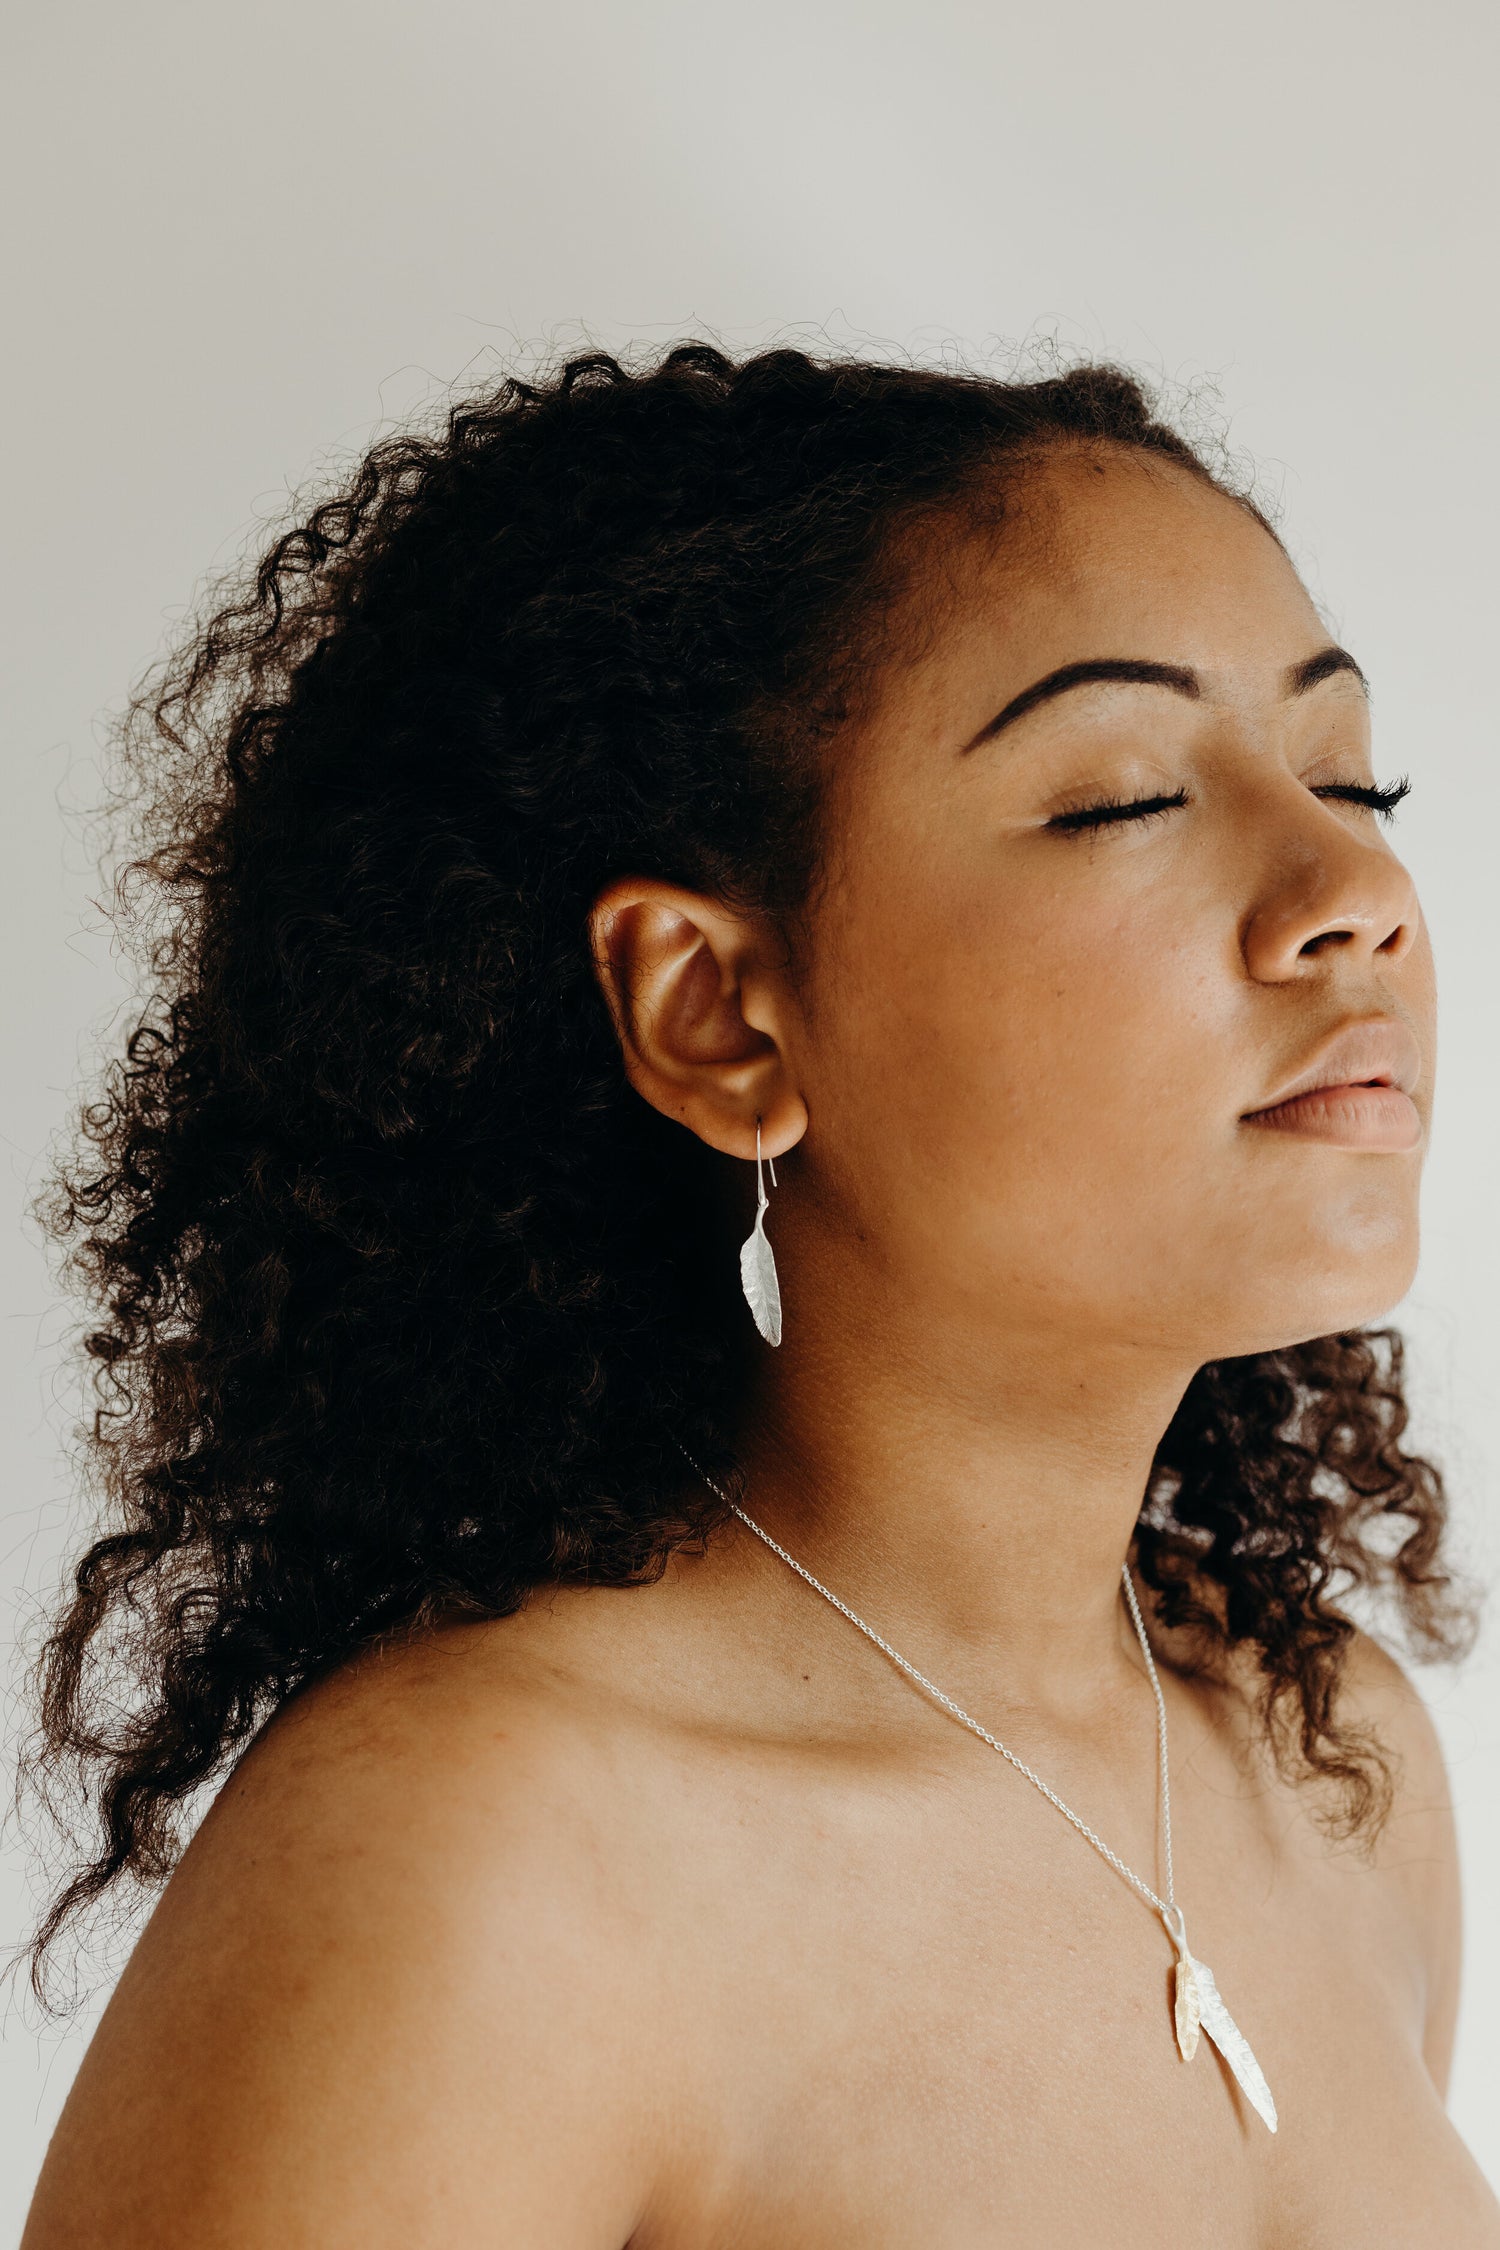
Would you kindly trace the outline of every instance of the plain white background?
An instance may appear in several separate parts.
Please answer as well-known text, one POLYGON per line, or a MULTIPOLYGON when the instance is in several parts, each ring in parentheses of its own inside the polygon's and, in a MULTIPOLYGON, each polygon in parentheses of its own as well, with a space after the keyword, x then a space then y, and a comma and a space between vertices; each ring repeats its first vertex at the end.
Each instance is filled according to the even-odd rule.
MULTIPOLYGON (((615 343, 710 329, 737 346, 792 328, 876 349, 983 355, 1042 333, 1220 393, 1233 440, 1256 456, 1314 592, 1375 682, 1379 771, 1414 779, 1395 836, 1420 880, 1444 989, 1441 1082, 1419 1283, 1403 1309, 1419 1428, 1451 1474, 1464 1554, 1497 1576, 1496 1013, 1500 816, 1494 666, 1497 583, 1496 12, 1487 0, 1257 0, 1256 6, 1079 0, 1066 9, 958 0, 649 0, 524 9, 512 0, 278 0, 54 4, 12 27, 3 205, 9 224, 4 381, 7 678, 0 965, 4 1002, 1 1632, 25 1632, 84 1528, 63 1446, 73 1405, 63 1352, 71 1322, 23 1213, 80 1070, 123 998, 77 818, 95 790, 98 729, 209 571, 229 565, 297 483, 456 380, 497 372, 518 346, 588 334, 615 343)), ((1468 1961, 1453 2114, 1500 2184, 1500 1666, 1494 1632, 1461 1675, 1429 1679, 1458 1794, 1468 1898, 1468 1961)), ((91 2018, 59 2036, 12 2001, 0 2047, 0 2241, 13 2240, 91 2018)), ((0 1940, 19 1937, 33 1901, 23 1839, 12 1826, 0 1875, 0 1940)))

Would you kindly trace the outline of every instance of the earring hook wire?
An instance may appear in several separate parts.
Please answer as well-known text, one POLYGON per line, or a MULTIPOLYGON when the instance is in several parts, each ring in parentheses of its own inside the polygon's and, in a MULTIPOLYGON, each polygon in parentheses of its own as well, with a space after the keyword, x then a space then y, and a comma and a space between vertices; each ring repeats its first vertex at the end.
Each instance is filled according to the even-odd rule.
MULTIPOLYGON (((762 1211, 768 1208, 768 1197, 765 1190, 762 1169, 761 1132, 762 1118, 758 1113, 756 1121, 757 1129, 756 1152, 758 1209, 762 1211)), ((772 1185, 778 1184, 775 1171, 774 1158, 764 1160, 769 1168, 772 1185)))

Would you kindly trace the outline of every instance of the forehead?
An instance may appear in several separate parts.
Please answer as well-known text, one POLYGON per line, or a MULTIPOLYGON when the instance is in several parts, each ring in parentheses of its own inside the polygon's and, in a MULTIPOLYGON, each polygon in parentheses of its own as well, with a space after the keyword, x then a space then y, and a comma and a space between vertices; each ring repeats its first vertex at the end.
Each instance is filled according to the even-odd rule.
POLYGON ((1012 693, 1063 664, 1095 657, 1137 657, 1185 666, 1244 691, 1280 683, 1286 668, 1329 638, 1287 556, 1272 535, 1242 505, 1180 465, 1133 449, 1104 445, 1058 449, 1007 482, 1000 513, 954 539, 932 588, 922 658, 914 670, 931 687, 935 673, 976 667, 1012 693))

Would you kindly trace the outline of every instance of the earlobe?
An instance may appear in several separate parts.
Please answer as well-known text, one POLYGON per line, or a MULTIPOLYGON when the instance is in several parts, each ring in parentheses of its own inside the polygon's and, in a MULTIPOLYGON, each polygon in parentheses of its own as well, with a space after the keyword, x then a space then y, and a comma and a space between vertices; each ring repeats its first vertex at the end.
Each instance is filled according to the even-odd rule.
POLYGON ((725 1154, 752 1156, 757 1113, 764 1119, 765 1145, 775 1154, 792 1145, 806 1127, 806 1109, 790 1081, 781 1019, 792 1011, 778 972, 766 959, 766 934, 753 919, 686 887, 643 877, 617 879, 598 894, 589 913, 589 934, 595 968, 619 1038, 625 1074, 641 1097, 725 1154))

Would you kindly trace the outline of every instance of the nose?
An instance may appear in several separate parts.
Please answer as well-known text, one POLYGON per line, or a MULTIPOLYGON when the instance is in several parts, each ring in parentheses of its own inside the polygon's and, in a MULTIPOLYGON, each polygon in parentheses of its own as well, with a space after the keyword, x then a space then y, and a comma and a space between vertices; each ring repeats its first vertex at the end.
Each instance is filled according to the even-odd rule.
POLYGON ((1421 910, 1410 874, 1384 841, 1360 823, 1373 823, 1376 815, 1320 800, 1296 784, 1299 799, 1292 817, 1276 825, 1257 896, 1245 923, 1242 945, 1247 966, 1257 982, 1278 983, 1306 977, 1327 966, 1331 956, 1346 957, 1349 968, 1374 962, 1400 963, 1416 944, 1421 927, 1421 910))

